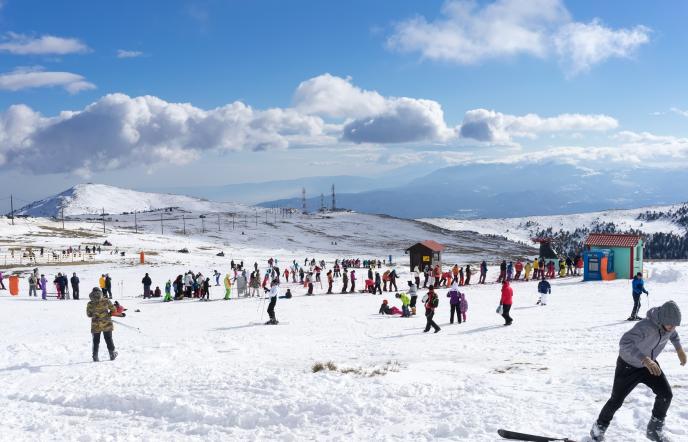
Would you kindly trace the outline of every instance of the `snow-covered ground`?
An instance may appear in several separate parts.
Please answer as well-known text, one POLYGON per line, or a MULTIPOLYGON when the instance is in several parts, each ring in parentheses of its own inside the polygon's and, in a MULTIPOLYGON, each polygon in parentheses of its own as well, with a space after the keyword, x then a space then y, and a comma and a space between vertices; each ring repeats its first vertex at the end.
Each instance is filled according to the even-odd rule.
MULTIPOLYGON (((241 231, 199 233, 199 217, 186 226, 191 231, 185 237, 174 232, 134 234, 124 228, 130 220, 109 223, 104 237, 97 222, 72 222, 63 233, 59 222, 20 218, 13 227, 4 218, 0 224, 2 248, 23 243, 58 248, 69 245, 102 243, 105 237, 126 254, 123 258, 105 251, 84 266, 70 263, 39 264, 39 268, 50 280, 57 272, 78 273, 83 284, 81 301, 28 299, 25 266, 3 270, 22 274, 19 298, 0 291, 0 401, 4 440, 199 440, 432 440, 495 441, 498 427, 582 439, 610 393, 619 336, 632 325, 623 320, 631 313, 630 282, 584 283, 574 277, 554 281, 549 306, 537 307, 535 283, 515 283, 514 325, 506 329, 494 311, 500 298, 498 284, 465 287, 469 303, 468 323, 448 325, 449 304, 442 289, 437 318, 442 332, 425 334, 422 312, 410 319, 382 317, 376 314, 383 297, 398 305, 393 295, 326 295, 317 285, 316 296, 306 297, 304 288, 288 283, 296 297, 277 303, 278 326, 255 325, 266 320, 264 302, 258 298, 222 301, 220 287, 211 288, 212 302, 182 301, 169 303, 140 299, 142 276, 148 271, 156 286, 190 269, 210 275, 215 268, 225 274, 232 258, 251 267, 255 260, 265 269, 267 257, 276 256, 280 265, 307 257, 324 258, 330 265, 334 258, 393 254, 395 261, 406 264, 397 239, 432 234, 431 239, 456 241, 444 231, 427 230, 424 224, 358 214, 336 214, 329 218, 297 217, 241 231), (120 356, 115 362, 90 362, 90 322, 85 315, 87 293, 105 271, 113 277, 113 295, 127 307, 129 315, 119 321, 140 331, 116 324, 114 337, 120 356), (356 369, 349 373, 310 370, 315 363, 332 361, 338 367, 356 369), (137 265, 139 248, 147 251, 147 265, 137 265), (335 231, 339 244, 334 245, 326 233, 335 231), (175 252, 180 247, 189 247, 189 255, 175 252), (214 256, 222 248, 226 257, 214 256)), ((647 263, 649 296, 643 308, 674 298, 687 313, 686 278, 688 263, 647 263)), ((688 440, 688 367, 680 367, 671 347, 659 358, 675 392, 666 427, 676 440, 688 440)), ((650 391, 642 385, 631 395, 609 429, 609 441, 641 441, 654 399, 650 391)), ((463 244, 474 252, 447 254, 445 264, 476 259, 489 241, 463 244)), ((402 285, 408 277, 408 267, 399 264, 402 285)), ((496 268, 491 268, 488 280, 495 280, 496 268)), ((365 272, 359 270, 359 286, 365 272)))
POLYGON ((623 210, 611 210, 576 214, 490 219, 470 219, 428 218, 419 220, 448 230, 461 231, 472 231, 484 234, 501 235, 513 241, 529 243, 534 232, 543 229, 551 228, 555 232, 562 230, 572 232, 577 228, 590 227, 596 224, 601 224, 613 222, 622 230, 633 229, 640 230, 647 234, 662 232, 683 235, 685 232, 683 228, 666 220, 645 221, 637 219, 639 214, 649 211, 665 211, 674 210, 683 205, 669 205, 667 206, 653 206, 623 210))

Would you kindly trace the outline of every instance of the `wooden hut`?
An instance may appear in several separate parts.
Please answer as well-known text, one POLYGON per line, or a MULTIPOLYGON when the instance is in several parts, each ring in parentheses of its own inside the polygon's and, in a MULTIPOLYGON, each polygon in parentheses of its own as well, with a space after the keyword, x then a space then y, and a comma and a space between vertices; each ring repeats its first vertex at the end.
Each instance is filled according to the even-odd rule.
MULTIPOLYGON (((615 279, 632 279, 635 274, 643 271, 643 243, 642 239, 639 235, 625 234, 599 233, 591 233, 585 241, 585 246, 586 252, 598 252, 597 254, 604 252, 608 257, 610 264, 609 274, 615 274, 615 279)), ((588 263, 595 264, 595 259, 592 253, 585 253, 585 258, 584 279, 597 279, 588 277, 587 273, 591 270, 591 275, 594 274, 595 266, 591 269, 588 263), (588 259, 591 255, 594 259, 588 259)))
POLYGON ((420 272, 427 265, 431 267, 437 264, 442 265, 441 254, 445 247, 442 245, 432 240, 424 240, 426 241, 419 242, 408 248, 404 251, 410 256, 410 268, 412 272, 415 266, 420 272))

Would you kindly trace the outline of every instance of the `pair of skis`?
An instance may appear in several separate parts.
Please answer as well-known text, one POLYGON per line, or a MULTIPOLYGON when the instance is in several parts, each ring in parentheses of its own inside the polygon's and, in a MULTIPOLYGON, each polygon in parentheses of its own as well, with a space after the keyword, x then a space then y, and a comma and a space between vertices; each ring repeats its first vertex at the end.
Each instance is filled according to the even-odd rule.
POLYGON ((499 429, 498 434, 505 439, 525 441, 536 442, 551 442, 555 441, 566 442, 575 442, 574 440, 567 438, 559 438, 542 436, 522 433, 515 432, 509 430, 499 429))

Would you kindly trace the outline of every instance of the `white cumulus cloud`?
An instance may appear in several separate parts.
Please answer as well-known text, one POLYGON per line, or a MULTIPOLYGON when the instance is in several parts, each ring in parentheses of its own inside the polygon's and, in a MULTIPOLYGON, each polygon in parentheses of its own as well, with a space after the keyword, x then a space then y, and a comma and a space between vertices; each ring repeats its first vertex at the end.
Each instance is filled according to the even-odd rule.
POLYGON ((622 29, 616 30, 606 27, 597 19, 588 24, 580 23, 570 23, 562 27, 554 37, 554 43, 561 60, 568 68, 571 75, 589 70, 592 66, 612 57, 630 58, 638 47, 649 42, 650 38, 650 29, 642 25, 629 29, 622 29))
POLYGON ((0 74, 0 89, 5 90, 16 91, 24 89, 44 87, 62 87, 70 93, 74 94, 84 90, 94 89, 96 86, 86 80, 83 76, 68 72, 59 72, 45 71, 40 67, 32 68, 20 68, 10 72, 0 74))
POLYGON ((62 55, 78 53, 85 53, 90 51, 89 47, 78 39, 74 38, 67 38, 48 35, 37 37, 12 32, 8 32, 0 42, 0 52, 5 52, 20 55, 62 55))
POLYGON ((573 21, 570 14, 562 0, 497 0, 482 6, 474 0, 447 0, 442 7, 442 16, 434 21, 421 16, 412 18, 397 24, 392 34, 387 40, 387 47, 401 52, 420 53, 423 58, 463 64, 475 64, 490 59, 524 55, 546 58, 556 55, 567 66, 569 76, 588 70, 592 66, 611 57, 630 57, 639 46, 649 41, 650 29, 644 26, 638 26, 628 29, 614 29, 604 26, 598 18, 587 24, 573 21))
POLYGON ((474 109, 466 112, 460 128, 461 137, 489 143, 502 144, 511 144, 514 137, 536 138, 541 133, 595 131, 605 131, 614 129, 618 127, 618 121, 612 117, 605 115, 575 114, 562 114, 552 117, 541 117, 535 114, 528 114, 521 116, 511 115, 485 109, 474 109))
POLYGON ((352 84, 351 78, 343 78, 324 73, 301 83, 294 94, 295 108, 303 113, 344 120, 342 140, 358 143, 404 143, 422 141, 431 141, 444 142, 455 136, 455 131, 446 125, 441 104, 431 100, 402 97, 385 97, 375 91, 364 90, 352 84))
POLYGON ((14 166, 40 172, 70 172, 77 170, 83 177, 94 171, 114 169, 135 165, 153 166, 162 163, 185 164, 198 158, 201 152, 210 150, 219 151, 284 149, 293 144, 322 143, 335 143, 336 137, 328 135, 328 127, 319 117, 302 114, 292 109, 255 110, 243 103, 236 102, 210 110, 201 109, 186 103, 171 103, 152 96, 132 97, 122 94, 109 94, 79 111, 62 113, 55 117, 47 118, 25 106, 13 106, 0 115, 0 154, 7 156, 6 166, 14 166), (37 164, 51 167, 36 168, 37 164))
POLYGON ((326 73, 300 83, 295 92, 293 100, 296 108, 302 112, 336 118, 352 118, 372 115, 383 111, 386 107, 386 101, 384 97, 375 91, 367 91, 353 85, 351 77, 343 78, 326 73))

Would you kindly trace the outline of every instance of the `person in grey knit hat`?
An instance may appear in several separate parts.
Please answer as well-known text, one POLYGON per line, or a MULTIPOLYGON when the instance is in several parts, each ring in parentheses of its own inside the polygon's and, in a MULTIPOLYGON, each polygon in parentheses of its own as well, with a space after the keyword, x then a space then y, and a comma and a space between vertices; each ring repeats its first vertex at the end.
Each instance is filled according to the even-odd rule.
POLYGON ((658 356, 670 340, 673 345, 682 366, 686 365, 686 354, 683 349, 676 329, 681 323, 681 312, 675 301, 668 301, 661 306, 649 309, 646 317, 623 335, 620 341, 620 348, 611 395, 589 433, 593 441, 603 441, 605 433, 615 413, 621 406, 626 398, 639 383, 647 385, 656 394, 652 415, 647 427, 646 434, 647 438, 653 441, 665 442, 669 440, 663 430, 664 420, 673 397, 671 388, 657 361, 658 356))

